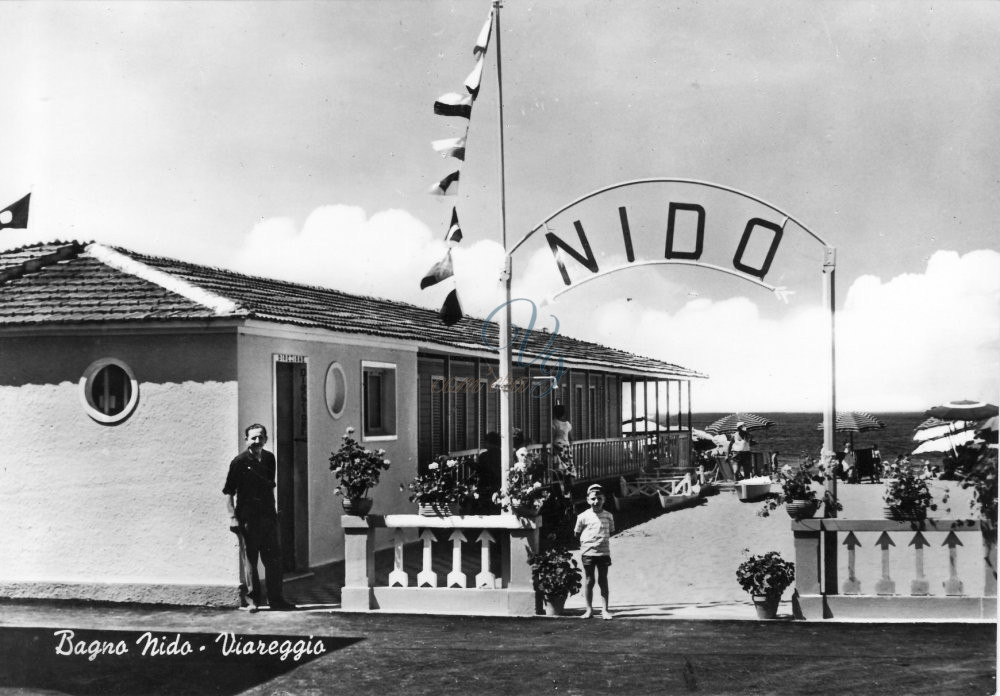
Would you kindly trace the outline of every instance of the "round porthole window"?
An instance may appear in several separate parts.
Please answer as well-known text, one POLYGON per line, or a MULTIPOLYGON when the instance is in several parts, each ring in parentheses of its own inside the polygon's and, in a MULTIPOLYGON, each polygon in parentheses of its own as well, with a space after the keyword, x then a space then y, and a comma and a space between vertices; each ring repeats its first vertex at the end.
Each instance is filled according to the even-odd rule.
POLYGON ((346 403, 347 391, 346 375, 343 369, 339 363, 335 362, 329 366, 326 376, 325 389, 326 404, 329 412, 333 418, 338 418, 343 414, 346 403))
POLYGON ((138 384, 132 371, 124 362, 113 358, 105 358, 96 361, 89 366, 80 380, 81 396, 85 410, 92 419, 103 424, 115 424, 123 421, 131 415, 137 405, 139 393, 138 384))

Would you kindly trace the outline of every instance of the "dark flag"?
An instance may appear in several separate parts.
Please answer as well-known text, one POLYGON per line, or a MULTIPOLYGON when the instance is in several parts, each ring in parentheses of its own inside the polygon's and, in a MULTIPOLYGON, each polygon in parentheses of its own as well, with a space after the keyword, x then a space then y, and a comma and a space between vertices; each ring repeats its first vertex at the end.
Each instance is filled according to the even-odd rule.
POLYGON ((456 170, 438 182, 429 189, 429 194, 442 196, 449 195, 457 195, 457 186, 460 176, 460 171, 456 170))
POLYGON ((457 289, 452 289, 448 294, 443 304, 439 315, 443 323, 448 326, 452 326, 463 318, 462 310, 457 293, 457 289))
POLYGON ((458 220, 456 208, 453 207, 451 221, 445 239, 446 243, 460 243, 463 237, 461 228, 458 220))
POLYGON ((450 248, 445 257, 434 265, 425 275, 420 284, 420 289, 425 289, 438 283, 454 275, 451 252, 450 248))
POLYGON ((472 99, 471 95, 464 96, 454 93, 447 93, 434 102, 434 114, 446 116, 455 116, 468 119, 471 117, 472 99))
POLYGON ((21 199, 0 211, 0 228, 16 228, 25 229, 28 225, 30 198, 31 194, 29 193, 21 199))

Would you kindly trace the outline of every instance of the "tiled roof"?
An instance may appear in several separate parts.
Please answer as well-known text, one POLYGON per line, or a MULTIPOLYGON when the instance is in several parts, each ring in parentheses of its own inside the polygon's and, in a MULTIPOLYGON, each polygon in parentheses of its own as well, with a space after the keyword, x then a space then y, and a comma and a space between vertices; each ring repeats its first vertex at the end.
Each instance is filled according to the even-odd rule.
MULTIPOLYGON (((246 275, 168 258, 150 256, 126 250, 71 242, 40 244, 0 253, 0 326, 93 322, 234 319, 251 319, 320 328, 343 333, 369 335, 416 342, 422 346, 486 352, 482 341, 483 320, 466 317, 450 328, 442 324, 436 311, 400 302, 349 294, 335 290, 246 275)), ((549 352, 571 364, 602 366, 621 371, 687 377, 705 376, 686 368, 558 334, 549 352)), ((527 355, 538 355, 544 352, 553 335, 536 330, 528 337, 527 355)), ((498 326, 487 324, 489 345, 497 345, 498 326)))

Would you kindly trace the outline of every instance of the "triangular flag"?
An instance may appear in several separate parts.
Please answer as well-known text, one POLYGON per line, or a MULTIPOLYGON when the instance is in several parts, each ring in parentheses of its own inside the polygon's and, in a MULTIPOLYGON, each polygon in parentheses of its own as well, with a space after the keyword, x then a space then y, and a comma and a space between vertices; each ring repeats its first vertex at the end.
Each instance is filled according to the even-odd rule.
POLYGON ((445 299, 439 314, 442 321, 446 326, 452 326, 463 318, 462 310, 457 293, 457 289, 452 289, 448 294, 445 299))
POLYGON ((456 93, 446 93, 434 102, 434 113, 438 115, 462 117, 468 119, 471 117, 472 96, 468 95, 464 96, 456 93))
POLYGON ((459 224, 456 208, 453 207, 451 222, 448 230, 446 234, 445 241, 449 243, 460 243, 463 237, 461 228, 459 224))
POLYGON ((28 225, 30 198, 30 192, 21 199, 0 211, 0 228, 14 228, 25 229, 28 225))
POLYGON ((470 95, 474 98, 477 96, 479 90, 485 62, 484 56, 480 56, 475 66, 466 79, 464 84, 470 95))
POLYGON ((460 160, 464 161, 465 153, 466 137, 450 138, 432 141, 432 148, 444 157, 452 156, 460 160))
POLYGON ((494 11, 495 10, 491 9, 487 19, 480 32, 473 50, 473 54, 476 56, 480 56, 486 52, 491 33, 494 11))
POLYGON ((429 193, 436 195, 455 195, 457 192, 457 183, 459 179, 460 172, 456 170, 434 185, 430 188, 429 193))
POLYGON ((435 264, 425 275, 420 284, 420 288, 423 289, 434 285, 454 275, 451 253, 450 248, 443 259, 435 264))

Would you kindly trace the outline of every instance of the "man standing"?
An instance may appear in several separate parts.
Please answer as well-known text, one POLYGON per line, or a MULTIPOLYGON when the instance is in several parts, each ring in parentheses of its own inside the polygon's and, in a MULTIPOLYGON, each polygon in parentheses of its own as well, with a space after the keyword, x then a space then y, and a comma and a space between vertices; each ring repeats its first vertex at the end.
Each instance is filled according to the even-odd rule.
POLYGON ((735 461, 736 474, 738 478, 749 478, 757 473, 753 471, 751 447, 752 442, 744 422, 738 422, 736 431, 734 432, 732 446, 731 450, 735 461))
POLYGON ((245 429, 247 449, 232 460, 223 491, 230 518, 230 529, 240 538, 241 564, 241 598, 249 611, 254 612, 263 599, 257 565, 258 557, 263 560, 269 608, 273 610, 289 610, 297 607, 284 599, 282 592, 282 562, 274 494, 276 469, 276 460, 272 453, 263 449, 268 437, 265 427, 255 423, 245 429))

